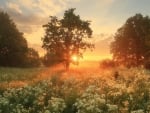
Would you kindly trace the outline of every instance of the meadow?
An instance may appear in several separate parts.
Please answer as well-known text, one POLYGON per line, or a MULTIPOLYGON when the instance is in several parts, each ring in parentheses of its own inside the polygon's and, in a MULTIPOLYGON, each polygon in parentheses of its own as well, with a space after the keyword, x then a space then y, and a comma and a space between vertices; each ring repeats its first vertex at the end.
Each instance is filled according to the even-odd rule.
POLYGON ((105 69, 101 69, 96 65, 91 68, 92 63, 89 65, 72 66, 70 70, 66 72, 61 66, 59 66, 52 68, 33 68, 29 69, 7 68, 0 68, 0 83, 1 87, 0 94, 0 113, 150 113, 150 71, 146 70, 142 68, 130 68, 130 69, 122 67, 105 69), (18 84, 17 83, 22 82, 25 84, 14 85, 10 85, 13 83, 18 84))

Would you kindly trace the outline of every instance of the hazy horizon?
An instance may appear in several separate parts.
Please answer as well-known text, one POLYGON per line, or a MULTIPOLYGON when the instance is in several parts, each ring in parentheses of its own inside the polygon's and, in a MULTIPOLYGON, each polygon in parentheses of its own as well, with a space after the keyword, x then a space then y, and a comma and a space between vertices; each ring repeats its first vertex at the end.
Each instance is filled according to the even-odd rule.
POLYGON ((39 51, 40 56, 41 56, 45 53, 41 47, 42 43, 41 38, 44 34, 44 30, 41 26, 47 23, 49 19, 49 16, 57 16, 58 18, 62 18, 64 11, 68 9, 69 8, 76 8, 76 9, 75 13, 80 15, 81 19, 86 20, 90 20, 91 22, 91 27, 93 31, 93 38, 92 42, 95 43, 95 48, 92 52, 88 50, 84 55, 84 59, 87 60, 99 60, 107 58, 111 58, 111 56, 109 52, 109 45, 113 38, 112 38, 118 28, 122 26, 129 17, 133 16, 137 13, 140 13, 144 15, 149 15, 150 6, 149 8, 150 1, 148 0, 114 0, 60 0, 24 0, 26 1, 20 0, 1 0, 0 3, 0 10, 6 11, 9 14, 16 24, 19 30, 24 33, 24 37, 28 40, 29 46, 39 51))

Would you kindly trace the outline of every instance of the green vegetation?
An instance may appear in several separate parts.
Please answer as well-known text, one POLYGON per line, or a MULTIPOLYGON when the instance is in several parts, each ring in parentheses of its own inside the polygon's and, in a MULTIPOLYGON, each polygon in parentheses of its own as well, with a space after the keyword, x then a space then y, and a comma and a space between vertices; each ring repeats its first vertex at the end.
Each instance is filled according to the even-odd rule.
POLYGON ((32 80, 33 78, 37 78, 35 77, 40 74, 44 69, 42 68, 6 68, 0 67, 0 83, 3 82, 19 81, 23 81, 32 80))
MULTIPOLYGON (((45 34, 42 38, 42 43, 43 41, 42 47, 46 50, 46 54, 43 58, 39 58, 38 52, 32 48, 29 48, 26 40, 21 32, 17 28, 15 24, 8 14, 0 10, 0 66, 7 67, 38 67, 42 63, 46 66, 51 66, 55 64, 61 63, 65 64, 66 69, 69 69, 70 63, 79 64, 72 61, 72 56, 75 56, 78 61, 82 56, 83 52, 88 48, 93 49, 95 45, 91 42, 90 38, 92 38, 92 30, 90 26, 90 21, 86 20, 82 20, 79 15, 74 14, 74 8, 66 10, 62 19, 58 19, 58 18, 54 16, 50 16, 50 20, 47 24, 42 26, 45 28, 45 34)), ((144 16, 141 14, 136 14, 135 16, 129 17, 123 26, 119 28, 114 36, 114 40, 115 41, 111 42, 110 50, 113 55, 113 61, 105 61, 100 64, 109 66, 111 63, 111 67, 117 65, 123 65, 129 67, 143 66, 148 70, 150 67, 150 34, 149 36, 150 28, 150 20, 149 16, 144 16)))
POLYGON ((150 60, 150 34, 149 36, 150 30, 150 20, 149 16, 144 16, 141 14, 136 14, 136 15, 129 18, 127 20, 124 25, 120 28, 119 28, 114 37, 114 41, 111 44, 111 53, 113 54, 113 58, 117 63, 122 65, 122 64, 128 67, 135 67, 141 65, 145 65, 146 68, 150 68, 149 66, 150 60))
MULTIPOLYGON (((45 80, 41 80, 40 82, 18 88, 9 88, 0 92, 0 113, 123 113, 146 113, 150 112, 150 72, 139 68, 135 69, 129 69, 121 68, 119 69, 114 69, 106 70, 100 73, 95 76, 95 74, 90 72, 85 74, 85 73, 80 74, 81 78, 77 79, 75 78, 71 78, 70 75, 75 74, 77 75, 77 73, 70 73, 72 72, 65 73, 62 71, 60 72, 56 71, 50 79, 45 80), (62 79, 64 74, 68 74, 66 78, 62 79), (118 76, 116 78, 116 71, 118 76), (85 76, 84 79, 81 77, 85 76)), ((29 71, 32 72, 34 69, 29 71)), ((3 68, 0 70, 4 70, 3 68)), ((12 73, 14 72, 12 69, 12 73)))
POLYGON ((43 26, 45 29, 45 35, 42 39, 43 43, 43 46, 42 46, 47 52, 43 60, 43 63, 47 66, 48 66, 59 63, 64 63, 66 68, 67 69, 68 69, 72 60, 71 59, 72 56, 75 55, 79 58, 82 57, 83 52, 88 48, 93 48, 94 46, 89 40, 91 37, 92 39, 92 30, 90 27, 90 21, 85 20, 87 21, 81 19, 80 16, 75 14, 74 11, 75 9, 71 8, 73 9, 70 9, 66 10, 62 19, 58 19, 58 18, 54 16, 50 16, 50 20, 47 24, 43 26))
POLYGON ((33 49, 28 47, 28 44, 22 33, 18 30, 15 24, 12 19, 11 19, 7 13, 3 12, 0 9, 0 66, 9 67, 36 67, 40 65, 40 60, 38 52, 33 49))
POLYGON ((45 56, 40 60, 38 52, 31 48, 29 48, 27 42, 23 36, 23 35, 16 27, 15 23, 10 19, 8 14, 0 11, 0 67, 0 78, 0 113, 150 113, 150 72, 141 67, 150 68, 150 19, 148 16, 144 17, 140 14, 136 14, 135 16, 129 18, 126 22, 117 32, 111 45, 111 51, 113 55, 113 60, 105 60, 99 63, 101 68, 94 69, 95 63, 94 65, 86 64, 91 66, 89 69, 81 68, 80 71, 76 70, 68 70, 71 62, 71 58, 74 54, 76 60, 80 57, 82 57, 82 53, 88 48, 93 48, 94 46, 88 39, 92 37, 92 31, 90 27, 90 21, 81 20, 79 15, 74 14, 74 9, 70 9, 65 11, 63 19, 57 19, 57 17, 51 16, 49 21, 45 26, 45 35, 42 39, 43 43, 43 47, 47 52, 45 56), (40 66, 42 60, 46 67, 60 62, 65 64, 67 71, 62 70, 59 65, 49 68, 13 68, 15 67, 35 67, 40 66), (135 68, 126 68, 123 66, 130 67, 137 67, 135 68), (11 66, 12 68, 6 68, 11 66), (19 85, 21 81, 22 85, 19 85))

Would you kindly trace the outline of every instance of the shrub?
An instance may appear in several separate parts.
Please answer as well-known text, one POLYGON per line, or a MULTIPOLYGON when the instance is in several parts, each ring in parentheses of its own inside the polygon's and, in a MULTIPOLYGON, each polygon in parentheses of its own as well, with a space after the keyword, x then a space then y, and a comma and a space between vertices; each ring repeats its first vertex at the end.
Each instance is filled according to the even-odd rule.
POLYGON ((115 67, 116 65, 116 64, 113 60, 107 59, 106 59, 100 62, 100 68, 104 69, 111 68, 115 67))
POLYGON ((146 69, 150 69, 150 61, 148 61, 144 63, 144 68, 146 69))

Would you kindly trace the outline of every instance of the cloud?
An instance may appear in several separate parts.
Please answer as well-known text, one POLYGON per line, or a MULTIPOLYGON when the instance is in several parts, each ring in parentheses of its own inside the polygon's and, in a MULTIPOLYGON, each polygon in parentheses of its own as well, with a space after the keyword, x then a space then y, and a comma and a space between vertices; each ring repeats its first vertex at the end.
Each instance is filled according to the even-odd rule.
POLYGON ((104 0, 104 2, 109 4, 115 2, 117 0, 104 0))
POLYGON ((112 36, 110 35, 105 34, 101 34, 102 38, 98 40, 95 44, 95 52, 101 54, 102 55, 106 55, 110 54, 110 44, 113 40, 112 36))
MULTIPOLYGON (((35 49, 39 51, 40 55, 44 55, 44 51, 41 47, 42 43, 41 38, 44 34, 44 30, 42 27, 42 25, 46 24, 48 22, 49 16, 62 16, 62 14, 68 7, 73 6, 69 4, 79 3, 81 0, 8 0, 4 2, 6 4, 0 4, 0 7, 4 10, 8 12, 8 13, 17 25, 17 26, 21 32, 23 32, 25 37, 27 40, 29 44, 29 47, 33 47, 35 49)), ((98 23, 99 19, 97 16, 98 14, 92 16, 87 16, 83 14, 81 14, 85 16, 83 18, 88 17, 85 19, 93 21, 91 22, 92 26, 94 32, 95 30, 94 34, 93 43, 94 41, 96 47, 92 54, 92 55, 100 57, 101 56, 105 56, 109 55, 109 34, 105 33, 109 31, 108 27, 107 22, 101 21, 105 24, 98 23), (100 34, 94 35, 97 33, 102 33, 100 34)), ((115 0, 102 0, 102 2, 101 3, 108 4, 113 2, 115 0)), ((88 57, 90 57, 91 53, 90 51, 86 52, 88 57)), ((101 20, 103 20, 107 17, 103 17, 102 15, 101 20)), ((98 2, 95 4, 100 4, 99 0, 95 0, 98 2)), ((106 9, 105 13, 107 11, 106 9)))
POLYGON ((95 41, 95 49, 92 51, 87 50, 85 53, 83 58, 85 58, 82 60, 93 60, 97 61, 108 58, 112 58, 112 55, 110 53, 110 44, 113 40, 112 36, 113 38, 113 36, 109 34, 102 33, 100 34, 94 35, 93 38, 95 41))
POLYGON ((14 21, 19 29, 19 30, 25 34, 24 36, 26 37, 28 42, 34 42, 33 38, 34 40, 35 38, 35 42, 40 42, 43 34, 42 25, 46 24, 48 22, 49 16, 54 16, 60 13, 64 10, 66 9, 69 4, 69 3, 78 2, 80 1, 78 0, 6 0, 8 1, 3 1, 3 4, 0 4, 0 8, 8 13, 14 21), (39 41, 36 41, 37 40, 39 41))
POLYGON ((22 11, 19 6, 20 5, 13 3, 9 2, 5 5, 11 10, 15 10, 14 11, 20 14, 22 13, 22 11))
POLYGON ((33 14, 43 17, 53 15, 57 15, 55 14, 59 13, 66 8, 69 4, 71 1, 71 3, 79 1, 80 0, 7 0, 9 1, 5 3, 7 4, 6 7, 11 9, 15 9, 15 11, 19 11, 23 10, 23 12, 25 15, 29 15, 33 14))
POLYGON ((43 17, 56 14, 62 10, 63 9, 64 9, 65 4, 62 4, 62 2, 58 2, 58 3, 53 0, 40 0, 36 1, 32 0, 27 0, 26 2, 21 5, 24 7, 28 7, 29 6, 31 7, 27 10, 33 11, 36 10, 36 12, 38 9, 38 12, 35 13, 38 15, 43 16, 41 17, 45 16, 43 17))

